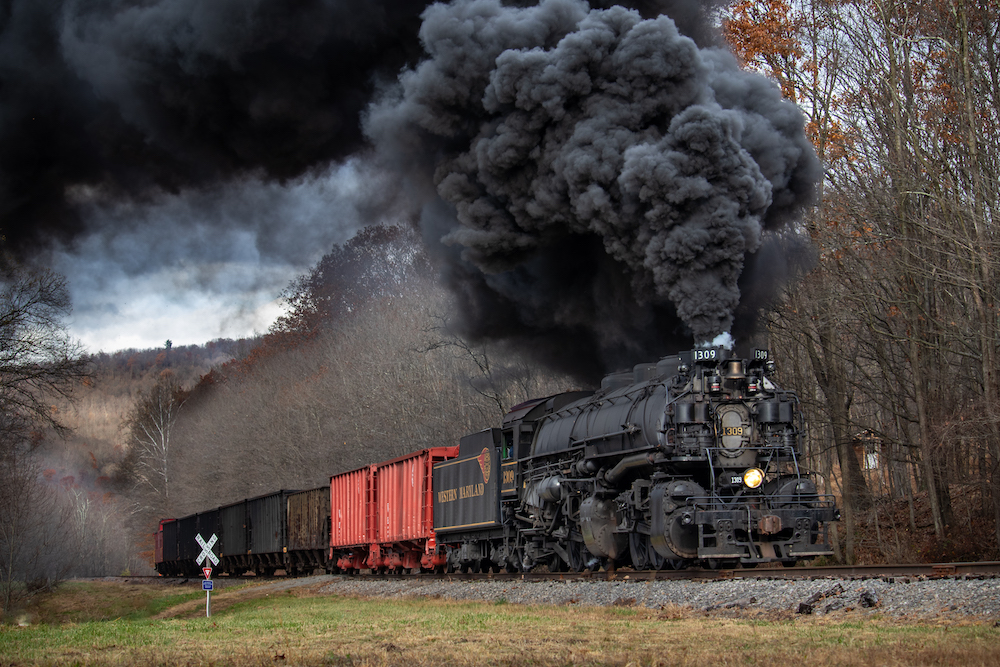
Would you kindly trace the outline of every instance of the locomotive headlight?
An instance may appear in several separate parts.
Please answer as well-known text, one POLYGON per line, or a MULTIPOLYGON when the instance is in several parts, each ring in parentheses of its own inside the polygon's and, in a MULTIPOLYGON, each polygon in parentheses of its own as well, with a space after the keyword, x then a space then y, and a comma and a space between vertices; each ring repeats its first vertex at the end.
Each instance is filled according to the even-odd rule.
POLYGON ((758 488, 762 483, 764 479, 764 472, 758 468, 750 468, 743 473, 743 483, 748 487, 754 489, 758 488))

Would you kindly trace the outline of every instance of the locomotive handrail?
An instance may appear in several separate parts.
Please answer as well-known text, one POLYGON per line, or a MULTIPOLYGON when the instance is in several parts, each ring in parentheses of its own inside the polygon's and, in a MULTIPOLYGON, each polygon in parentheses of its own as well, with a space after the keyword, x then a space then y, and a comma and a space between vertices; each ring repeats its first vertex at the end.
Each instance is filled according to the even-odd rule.
POLYGON ((670 400, 665 403, 665 407, 668 407, 680 399, 693 393, 692 390, 688 389, 674 397, 674 398, 670 400))
POLYGON ((599 434, 576 440, 570 440, 570 447, 578 446, 590 442, 620 435, 631 435, 643 431, 640 427, 630 423, 626 423, 620 431, 599 434))
POLYGON ((784 509, 778 506, 783 504, 802 505, 808 505, 810 509, 830 509, 835 508, 835 497, 831 494, 786 494, 784 495, 760 496, 744 496, 741 503, 728 503, 721 499, 708 496, 691 496, 686 499, 687 505, 696 510, 705 510, 710 511, 726 509, 731 509, 738 505, 759 505, 758 510, 769 510, 784 509))

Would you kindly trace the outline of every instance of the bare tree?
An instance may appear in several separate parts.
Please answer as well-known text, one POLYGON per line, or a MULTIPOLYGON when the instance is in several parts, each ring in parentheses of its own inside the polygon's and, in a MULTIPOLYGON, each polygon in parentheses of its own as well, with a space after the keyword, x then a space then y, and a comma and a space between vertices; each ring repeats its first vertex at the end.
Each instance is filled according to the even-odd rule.
POLYGON ((39 479, 38 466, 33 454, 43 438, 42 428, 65 431, 46 400, 56 394, 67 398, 76 383, 87 376, 87 366, 62 325, 62 318, 69 312, 70 304, 64 279, 52 272, 27 270, 0 256, 0 586, 4 608, 8 608, 13 599, 17 582, 50 581, 64 574, 64 567, 54 565, 62 551, 52 542, 65 522, 63 513, 58 511, 55 492, 39 479))
MULTIPOLYGON (((66 544, 69 515, 66 506, 60 502, 58 490, 39 481, 39 468, 30 453, 13 443, 5 442, 9 446, 0 460, 0 600, 4 612, 8 610, 19 593, 50 587, 68 573, 72 565, 72 546, 66 544)), ((0 440, 7 441, 6 434, 0 440)))
POLYGON ((180 411, 187 399, 187 393, 176 382, 170 370, 164 370, 155 385, 138 397, 124 422, 129 450, 126 459, 142 515, 170 512, 171 470, 171 450, 172 436, 180 411))
POLYGON ((61 430, 62 426, 51 412, 45 398, 54 394, 68 396, 76 384, 88 375, 86 362, 81 356, 81 348, 66 333, 62 320, 70 311, 71 305, 64 277, 49 271, 31 271, 8 264, 4 272, 4 262, 0 258, 0 410, 27 423, 40 424, 61 430))
POLYGON ((1000 238, 997 234, 1000 82, 997 42, 998 9, 995 3, 916 3, 911 0, 831 1, 744 0, 735 4, 728 28, 743 60, 773 76, 804 107, 817 149, 827 166, 821 206, 806 225, 821 255, 816 269, 784 305, 771 331, 785 346, 811 346, 810 366, 826 401, 821 420, 836 446, 845 509, 848 559, 852 558, 855 526, 875 533, 875 551, 901 553, 898 547, 882 544, 880 508, 904 497, 910 506, 910 529, 917 530, 914 492, 921 492, 938 545, 962 542, 956 530, 962 522, 969 534, 982 534, 987 515, 993 523, 1000 547, 1000 419, 1000 374, 997 370, 1000 311, 997 307, 1000 238), (855 448, 875 446, 886 470, 859 470, 855 448), (956 518, 954 492, 968 497, 965 520, 956 518))

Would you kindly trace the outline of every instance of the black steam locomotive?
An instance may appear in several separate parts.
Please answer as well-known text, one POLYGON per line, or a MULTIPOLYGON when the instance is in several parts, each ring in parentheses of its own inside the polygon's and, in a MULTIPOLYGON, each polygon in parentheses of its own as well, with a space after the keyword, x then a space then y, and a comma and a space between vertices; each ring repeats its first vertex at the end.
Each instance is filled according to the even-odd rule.
POLYGON ((801 560, 831 554, 827 527, 840 516, 831 497, 821 496, 798 460, 801 420, 796 393, 778 388, 770 378, 775 368, 766 350, 754 350, 751 359, 736 358, 724 347, 691 350, 605 378, 599 391, 566 393, 517 405, 499 427, 462 438, 458 458, 434 466, 434 525, 439 553, 444 551, 449 569, 528 569, 542 563, 555 571, 630 565, 638 569, 681 568, 697 562, 712 568, 775 562, 790 566, 801 560))

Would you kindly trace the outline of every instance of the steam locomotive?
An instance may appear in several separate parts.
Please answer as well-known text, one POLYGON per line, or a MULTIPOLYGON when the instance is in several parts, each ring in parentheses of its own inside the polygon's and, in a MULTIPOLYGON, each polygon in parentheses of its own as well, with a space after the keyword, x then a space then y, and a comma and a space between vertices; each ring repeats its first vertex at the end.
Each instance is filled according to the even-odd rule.
MULTIPOLYGON (((638 569, 687 566, 699 561, 711 567, 779 562, 793 566, 797 561, 833 553, 828 542, 828 524, 840 518, 831 497, 821 495, 798 461, 801 418, 795 393, 778 388, 768 377, 775 368, 766 350, 755 349, 750 360, 736 358, 724 347, 692 350, 606 377, 595 393, 567 393, 520 404, 509 413, 499 429, 490 429, 461 439, 458 461, 486 452, 501 451, 498 503, 490 492, 453 500, 435 500, 435 527, 439 540, 450 546, 450 565, 471 566, 483 561, 525 570, 543 562, 552 570, 578 570, 598 564, 629 564, 638 569)), ((472 482, 476 471, 467 465, 468 476, 448 479, 449 464, 436 467, 434 483, 439 495, 472 482)))
POLYGON ((396 570, 524 571, 544 564, 551 572, 630 566, 636 569, 683 568, 696 563, 713 568, 776 562, 791 566, 802 560, 832 554, 827 530, 840 516, 832 497, 821 495, 798 459, 802 422, 796 394, 773 384, 774 365, 767 350, 755 349, 749 359, 738 358, 724 346, 691 350, 606 377, 597 391, 564 393, 516 405, 499 426, 463 437, 457 447, 438 447, 333 476, 329 487, 308 492, 278 492, 272 516, 253 518, 256 499, 243 501, 245 522, 226 514, 240 503, 177 520, 164 520, 157 535, 157 568, 162 574, 198 571, 183 556, 182 534, 217 516, 222 569, 236 574, 251 568, 267 573, 281 567, 290 573, 323 566, 327 571, 396 570), (310 492, 328 506, 309 509, 307 521, 289 500, 310 492), (255 524, 258 542, 264 525, 270 541, 244 553, 255 524))

